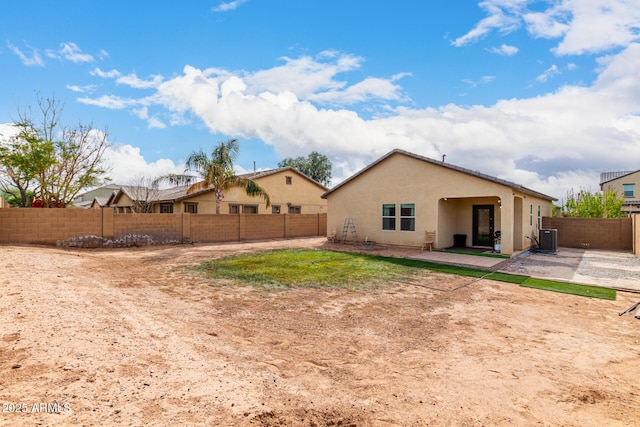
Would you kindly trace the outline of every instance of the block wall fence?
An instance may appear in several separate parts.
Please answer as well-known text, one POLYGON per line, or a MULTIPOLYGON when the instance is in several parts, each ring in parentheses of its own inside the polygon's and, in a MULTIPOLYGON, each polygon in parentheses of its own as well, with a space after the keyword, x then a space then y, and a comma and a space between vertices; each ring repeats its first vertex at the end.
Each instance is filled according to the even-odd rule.
POLYGON ((633 226, 634 218, 605 219, 601 218, 575 218, 553 217, 543 217, 542 222, 542 228, 557 229, 557 245, 561 247, 591 249, 618 250, 631 252, 634 247, 634 243, 637 239, 637 233, 634 238, 633 226))
POLYGON ((173 214, 119 214, 110 209, 30 209, 10 208, 0 210, 0 244, 36 244, 89 247, 116 246, 125 246, 190 242, 217 242, 322 236, 326 236, 327 214, 239 215, 194 214, 183 213, 173 214))

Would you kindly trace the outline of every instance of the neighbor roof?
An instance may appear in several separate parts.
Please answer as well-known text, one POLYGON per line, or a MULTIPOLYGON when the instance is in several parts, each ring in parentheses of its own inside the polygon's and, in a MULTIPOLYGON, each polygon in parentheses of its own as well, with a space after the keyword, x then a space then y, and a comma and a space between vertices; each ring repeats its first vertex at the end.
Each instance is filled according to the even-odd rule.
POLYGON ((388 158, 395 154, 399 154, 429 163, 435 165, 457 171, 458 172, 473 176, 492 182, 505 186, 517 191, 547 200, 554 201, 558 199, 544 194, 515 183, 475 171, 419 155, 400 149, 395 149, 385 155, 358 172, 347 179, 321 196, 323 198, 342 187, 367 171, 373 168, 388 158))
POLYGON ((608 182, 637 172, 640 171, 640 170, 635 170, 637 171, 620 171, 606 172, 602 172, 600 175, 600 183, 601 185, 608 182))

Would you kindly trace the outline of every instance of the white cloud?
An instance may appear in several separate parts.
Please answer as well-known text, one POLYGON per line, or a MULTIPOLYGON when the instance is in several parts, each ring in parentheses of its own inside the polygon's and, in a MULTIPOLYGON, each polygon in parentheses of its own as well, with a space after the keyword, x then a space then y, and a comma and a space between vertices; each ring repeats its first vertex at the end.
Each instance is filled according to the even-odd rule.
POLYGON ((163 129, 167 127, 166 124, 159 119, 155 117, 150 117, 147 122, 149 128, 154 128, 163 129))
POLYGON ((141 79, 134 73, 123 76, 118 76, 116 80, 116 84, 121 84, 137 89, 142 89, 157 88, 163 80, 163 77, 160 75, 153 75, 147 80, 141 79))
POLYGON ((21 50, 16 46, 8 42, 7 41, 7 46, 13 53, 19 57, 24 66, 37 66, 44 67, 45 65, 37 49, 29 48, 31 51, 31 56, 28 56, 21 50))
POLYGON ((60 51, 64 58, 70 61, 75 63, 86 62, 90 62, 94 61, 93 55, 81 53, 81 49, 74 43, 70 42, 68 43, 61 43, 61 47, 60 51))
POLYGON ((65 59, 72 62, 76 63, 93 62, 94 60, 93 56, 89 54, 82 53, 82 52, 78 45, 72 42, 69 42, 60 44, 60 49, 56 50, 48 49, 46 52, 48 57, 56 59, 65 59))
MULTIPOLYGON (((157 100, 172 111, 188 112, 201 119, 212 132, 246 138, 260 138, 284 156, 305 155, 314 150, 329 154, 334 163, 334 175, 338 180, 347 177, 361 166, 396 147, 436 158, 446 153, 448 162, 475 169, 480 165, 483 172, 515 181, 535 189, 548 188, 557 197, 566 192, 556 187, 564 185, 567 177, 582 176, 584 180, 576 178, 574 185, 593 179, 597 170, 634 168, 629 162, 640 157, 640 117, 628 113, 640 110, 640 83, 634 73, 640 66, 640 45, 634 46, 602 63, 600 77, 593 87, 565 87, 556 92, 530 99, 514 99, 501 101, 492 107, 476 106, 464 107, 449 105, 437 109, 391 108, 385 116, 365 119, 353 111, 342 109, 320 109, 308 99, 302 99, 290 91, 266 91, 254 96, 241 76, 219 79, 210 71, 187 66, 182 75, 163 82, 159 87, 157 100), (617 150, 606 149, 614 143, 617 150)), ((547 75, 553 75, 558 69, 551 66, 547 75)))
POLYGON ((286 63, 281 66, 248 74, 244 78, 250 92, 256 94, 266 90, 276 92, 283 92, 288 91, 294 93, 300 98, 304 99, 315 94, 320 91, 337 91, 348 85, 345 81, 339 81, 335 79, 337 74, 355 70, 360 68, 363 58, 347 54, 342 54, 332 51, 324 51, 315 58, 308 56, 293 59, 286 57, 282 58, 286 63))
POLYGON ((83 97, 76 100, 84 104, 107 108, 116 110, 139 105, 141 103, 135 100, 128 99, 113 95, 104 95, 98 98, 91 98, 83 97))
POLYGON ((171 159, 160 159, 151 162, 147 162, 142 155, 139 148, 127 144, 112 146, 107 149, 103 157, 109 167, 109 176, 116 184, 131 184, 143 177, 147 179, 153 179, 166 174, 184 172, 184 165, 175 164, 171 159))
POLYGON ((475 87, 491 83, 495 78, 495 76, 483 76, 477 81, 469 79, 465 79, 462 81, 471 87, 475 87))
POLYGON ((90 75, 96 76, 104 78, 118 78, 121 74, 118 70, 104 71, 97 67, 94 70, 90 71, 90 75))
POLYGON ((493 48, 489 49, 490 52, 506 56, 512 56, 518 53, 519 49, 516 47, 503 44, 498 48, 493 48))
POLYGON ((536 78, 536 81, 541 82, 543 83, 548 81, 549 78, 551 78, 556 75, 560 74, 560 71, 556 65, 555 64, 550 67, 546 69, 543 73, 536 78))
POLYGON ((473 43, 494 30, 504 33, 509 33, 523 26, 533 36, 538 38, 561 39, 553 51, 558 55, 564 55, 602 52, 615 48, 623 48, 640 39, 640 0, 591 0, 587 1, 559 0, 544 3, 525 0, 484 0, 479 5, 489 14, 467 33, 452 42, 453 46, 463 46, 473 43), (542 5, 548 6, 542 10, 528 9, 529 6, 538 8, 542 5))
POLYGON ((497 30, 503 33, 508 33, 514 31, 521 25, 520 12, 522 8, 526 5, 526 0, 515 0, 506 2, 502 0, 486 0, 479 3, 479 6, 486 10, 489 16, 477 23, 475 27, 466 34, 458 38, 451 43, 454 46, 460 47, 474 43, 492 31, 497 30))
POLYGON ((66 88, 74 92, 79 93, 92 93, 96 91, 98 87, 97 85, 87 85, 83 86, 73 85, 66 85, 66 88))
POLYGON ((213 8, 212 9, 213 12, 225 12, 237 9, 242 4, 247 2, 247 0, 234 0, 236 1, 224 2, 220 3, 219 5, 213 8))
POLYGON ((0 144, 3 142, 7 141, 19 133, 19 131, 16 127, 11 124, 0 124, 0 144))

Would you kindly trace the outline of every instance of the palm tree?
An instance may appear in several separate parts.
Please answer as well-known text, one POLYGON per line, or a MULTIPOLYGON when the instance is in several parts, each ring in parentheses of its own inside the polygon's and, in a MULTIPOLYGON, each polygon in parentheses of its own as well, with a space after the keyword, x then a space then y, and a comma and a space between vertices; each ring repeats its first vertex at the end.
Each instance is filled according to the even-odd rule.
POLYGON ((236 175, 233 170, 233 163, 239 152, 239 144, 235 138, 218 144, 213 150, 210 157, 201 149, 190 154, 187 160, 185 174, 181 175, 168 175, 160 178, 176 185, 189 184, 199 178, 200 180, 191 185, 187 190, 187 194, 212 188, 216 198, 216 214, 220 214, 220 205, 225 195, 225 191, 233 187, 243 188, 247 195, 254 197, 262 197, 268 208, 270 201, 268 193, 254 181, 246 177, 236 175), (187 172, 197 172, 195 176, 187 172))

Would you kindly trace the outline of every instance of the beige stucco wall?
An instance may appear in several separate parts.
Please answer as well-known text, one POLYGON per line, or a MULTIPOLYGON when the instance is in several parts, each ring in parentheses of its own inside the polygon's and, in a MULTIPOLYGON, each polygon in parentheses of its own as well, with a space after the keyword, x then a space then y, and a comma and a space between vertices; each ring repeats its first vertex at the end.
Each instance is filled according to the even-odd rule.
POLYGON ((229 190, 225 196, 224 203, 221 213, 229 213, 229 204, 236 204, 259 205, 258 209, 258 213, 272 213, 272 206, 281 206, 281 214, 288 213, 288 204, 300 206, 302 214, 318 214, 327 212, 327 200, 320 198, 326 189, 293 170, 286 170, 255 179, 258 184, 268 192, 270 199, 271 205, 268 209, 262 198, 253 198, 246 195, 243 190, 236 188, 229 190), (291 177, 291 184, 286 184, 286 177, 291 177))
POLYGON ((624 184, 635 184, 634 189, 634 197, 625 197, 625 202, 636 202, 640 201, 640 171, 619 178, 611 181, 602 185, 602 190, 605 191, 610 190, 616 193, 621 196, 624 196, 624 184))
POLYGON ((551 216, 551 201, 519 193, 506 186, 401 154, 396 153, 328 195, 328 234, 335 229, 340 239, 345 218, 353 217, 359 240, 367 239, 383 243, 407 246, 421 246, 426 230, 437 230, 435 246, 440 248, 453 246, 453 234, 467 234, 467 246, 472 244, 472 205, 493 204, 495 229, 502 232, 502 252, 508 254, 529 247, 532 243, 526 238, 537 225, 537 206, 541 206, 541 216, 551 216), (415 231, 399 231, 399 223, 396 231, 382 230, 382 204, 399 204, 415 203, 415 231), (533 226, 529 225, 529 204, 534 206, 533 226))

